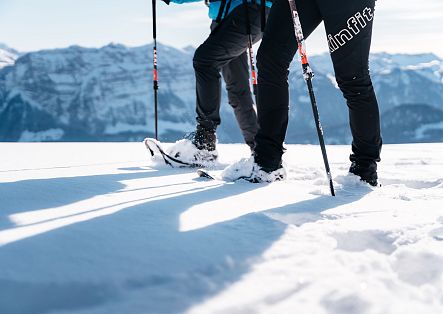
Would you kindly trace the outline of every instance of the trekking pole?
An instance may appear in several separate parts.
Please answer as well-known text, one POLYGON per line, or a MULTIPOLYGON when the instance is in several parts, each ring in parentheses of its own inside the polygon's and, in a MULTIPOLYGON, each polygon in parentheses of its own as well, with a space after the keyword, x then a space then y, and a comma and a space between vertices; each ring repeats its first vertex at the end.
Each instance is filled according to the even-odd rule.
POLYGON ((329 183, 330 189, 332 196, 335 196, 335 193, 331 173, 327 156, 323 133, 323 130, 321 125, 317 106, 313 88, 312 81, 314 74, 308 62, 308 58, 307 58, 305 41, 299 16, 296 5, 295 0, 288 0, 293 20, 295 35, 298 45, 298 50, 300 54, 303 71, 303 75, 307 85, 311 102, 314 117, 316 124, 318 136, 322 152, 324 162, 329 183))
POLYGON ((157 54, 156 25, 156 0, 152 0, 152 4, 153 24, 153 42, 154 40, 153 49, 153 79, 154 101, 154 107, 155 115, 154 113, 155 125, 155 139, 158 140, 158 82, 157 59, 157 54))
POLYGON ((251 69, 251 77, 253 88, 253 93, 255 97, 255 103, 257 106, 258 100, 257 77, 255 66, 253 47, 253 44, 251 32, 251 27, 250 23, 248 6, 248 2, 247 0, 243 0, 243 4, 245 8, 246 20, 246 27, 248 38, 248 48, 249 60, 251 69))

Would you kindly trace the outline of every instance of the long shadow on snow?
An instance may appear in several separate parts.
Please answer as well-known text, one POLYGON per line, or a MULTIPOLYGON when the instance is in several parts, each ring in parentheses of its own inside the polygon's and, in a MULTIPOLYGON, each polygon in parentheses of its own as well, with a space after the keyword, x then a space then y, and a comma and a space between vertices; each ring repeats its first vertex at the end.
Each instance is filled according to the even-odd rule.
POLYGON ((321 219, 326 219, 322 212, 336 207, 355 202, 359 200, 372 191, 370 187, 362 184, 357 186, 352 186, 353 191, 350 191, 348 187, 344 186, 347 190, 342 188, 336 191, 338 196, 332 197, 328 195, 323 195, 311 200, 302 201, 277 208, 274 208, 266 211, 267 214, 279 214, 273 218, 289 224, 293 224, 299 226, 303 225, 305 223, 317 221, 321 219))
MULTIPOLYGON (((281 234, 269 226, 282 225, 267 219, 261 222, 265 231, 265 245, 259 241, 251 241, 245 245, 232 246, 232 243, 242 243, 241 232, 241 219, 224 226, 203 229, 195 233, 183 233, 178 230, 178 221, 180 213, 189 207, 202 202, 219 199, 249 191, 259 186, 246 184, 241 188, 235 185, 220 185, 204 189, 191 189, 191 193, 129 207, 115 214, 68 226, 3 246, 0 251, 0 313, 44 313, 52 311, 81 309, 112 301, 117 297, 128 292, 142 291, 149 304, 170 313, 171 305, 180 311, 211 289, 211 285, 207 280, 215 275, 226 278, 225 272, 237 267, 236 263, 263 251, 265 246, 269 245, 281 234), (27 281, 37 273, 43 278, 53 278, 39 283, 27 281), (166 287, 173 295, 167 295, 161 287, 166 287), (63 282, 54 280, 62 273, 63 282), (191 297, 189 301, 182 299, 183 294, 191 297), (76 300, 67 302, 70 296, 76 300), (15 302, 19 296, 22 302, 15 302), (34 258, 23 258, 29 256, 34 258)), ((139 310, 143 313, 149 313, 150 307, 139 310)))
MULTIPOLYGON (((112 305, 112 301, 126 299, 139 305, 131 310, 137 313, 183 313, 192 306, 219 293, 227 286, 236 282, 250 270, 251 264, 282 236, 287 226, 261 213, 250 214, 188 232, 179 232, 179 220, 180 214, 195 205, 244 193, 264 186, 245 184, 225 184, 162 200, 156 200, 127 208, 114 214, 79 223, 4 246, 0 252, 0 269, 23 275, 22 279, 0 276, 0 286, 5 288, 0 291, 0 311, 11 314, 32 312, 38 314, 53 311, 81 309, 102 305, 105 312, 111 308, 116 312, 125 312, 127 303, 120 308, 118 302, 112 305), (59 273, 63 274, 63 283, 49 279, 42 283, 29 285, 26 274, 47 274, 42 278, 57 278, 59 273), (22 259, 17 255, 24 252, 29 256, 39 256, 37 260, 22 259), (70 295, 76 302, 65 302, 70 295), (22 302, 14 302, 19 295, 22 302)), ((361 199, 369 190, 336 198, 324 196, 278 208, 270 209, 266 212, 279 213, 309 212, 316 213, 361 199)))
MULTIPOLYGON (((63 177, 44 179, 35 179, 4 183, 0 183, 0 231, 15 226, 8 218, 9 215, 20 213, 58 207, 71 204, 80 201, 88 199, 98 195, 104 195, 118 192, 126 187, 121 181, 145 178, 152 178, 170 175, 171 171, 159 171, 154 169, 144 170, 141 168, 132 168, 130 169, 121 169, 129 172, 118 174, 111 174, 87 176, 67 177, 63 177)), ((181 174, 180 170, 175 170, 173 174, 181 174)))

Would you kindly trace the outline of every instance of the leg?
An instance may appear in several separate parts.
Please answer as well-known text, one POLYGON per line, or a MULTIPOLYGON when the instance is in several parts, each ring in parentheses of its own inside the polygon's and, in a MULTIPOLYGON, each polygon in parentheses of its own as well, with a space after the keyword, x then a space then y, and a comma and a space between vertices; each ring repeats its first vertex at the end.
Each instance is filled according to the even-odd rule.
POLYGON ((252 148, 254 144, 254 138, 257 132, 258 126, 256 113, 253 107, 253 102, 249 79, 249 69, 247 53, 246 52, 234 59, 222 68, 223 77, 226 83, 226 87, 228 94, 229 103, 233 107, 235 115, 245 141, 252 148))
POLYGON ((339 10, 334 8, 330 0, 318 0, 324 18, 326 30, 329 40, 331 54, 337 82, 347 102, 349 113, 351 131, 353 136, 351 160, 368 161, 380 161, 380 154, 382 143, 380 131, 380 122, 378 105, 369 73, 368 63, 374 14, 375 0, 342 0, 339 10))
POLYGON ((197 108, 196 107, 198 124, 206 128, 214 130, 220 123, 219 111, 221 99, 221 81, 220 70, 232 60, 240 56, 246 51, 248 44, 248 37, 246 33, 245 20, 245 12, 243 6, 239 6, 232 12, 218 25, 212 27, 213 30, 205 42, 196 50, 193 62, 196 78, 197 108))
MULTIPOLYGON (((294 32, 293 22, 287 0, 275 0, 271 9, 262 43, 259 49, 257 58, 259 91, 258 100, 258 112, 259 130, 256 137, 255 161, 264 169, 272 170, 280 167, 283 150, 283 143, 286 133, 288 121, 289 100, 288 83, 289 66, 297 50, 297 43, 294 32)), ((298 0, 297 4, 304 33, 307 37, 321 23, 321 17, 314 1, 310 0, 298 0)))

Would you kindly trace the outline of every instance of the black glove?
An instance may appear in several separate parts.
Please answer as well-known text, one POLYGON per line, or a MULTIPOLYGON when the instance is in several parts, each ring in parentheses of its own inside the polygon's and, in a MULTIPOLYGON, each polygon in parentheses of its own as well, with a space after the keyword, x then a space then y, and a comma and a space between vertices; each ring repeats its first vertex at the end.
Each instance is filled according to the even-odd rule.
POLYGON ((161 0, 164 2, 168 5, 170 4, 170 0, 161 0))

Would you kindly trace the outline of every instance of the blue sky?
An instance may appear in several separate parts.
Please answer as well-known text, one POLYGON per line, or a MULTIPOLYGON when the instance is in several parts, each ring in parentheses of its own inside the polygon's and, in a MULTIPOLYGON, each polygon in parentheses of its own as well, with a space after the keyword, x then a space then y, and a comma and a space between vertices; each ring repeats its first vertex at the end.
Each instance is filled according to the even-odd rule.
MULTIPOLYGON (((0 0, 0 41, 21 51, 29 51, 47 48, 64 47, 75 44, 90 47, 99 47, 111 42, 122 43, 131 46, 137 46, 152 41, 151 0, 0 0)), ((434 52, 443 57, 443 0, 378 0, 377 5, 373 44, 373 51, 401 52, 405 53, 426 52, 434 52)), ((192 4, 167 6, 158 0, 158 41, 177 47, 191 45, 198 46, 207 36, 210 21, 207 16, 207 9, 202 2, 192 4)), ((310 53, 318 53, 328 51, 322 26, 308 39, 308 49, 310 53)))

